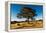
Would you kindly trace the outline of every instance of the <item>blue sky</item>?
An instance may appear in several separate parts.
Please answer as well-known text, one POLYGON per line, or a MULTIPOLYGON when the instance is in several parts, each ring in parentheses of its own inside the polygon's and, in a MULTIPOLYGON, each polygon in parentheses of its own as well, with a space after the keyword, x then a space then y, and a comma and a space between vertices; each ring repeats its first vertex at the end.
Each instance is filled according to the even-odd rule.
POLYGON ((43 11, 43 6, 41 5, 30 5, 32 4, 28 5, 25 5, 25 6, 22 4, 12 4, 10 5, 11 17, 11 21, 22 21, 26 20, 26 18, 22 18, 20 19, 16 17, 17 13, 19 13, 22 7, 28 7, 33 9, 36 10, 37 17, 36 15, 35 17, 36 20, 41 19, 42 19, 43 11))

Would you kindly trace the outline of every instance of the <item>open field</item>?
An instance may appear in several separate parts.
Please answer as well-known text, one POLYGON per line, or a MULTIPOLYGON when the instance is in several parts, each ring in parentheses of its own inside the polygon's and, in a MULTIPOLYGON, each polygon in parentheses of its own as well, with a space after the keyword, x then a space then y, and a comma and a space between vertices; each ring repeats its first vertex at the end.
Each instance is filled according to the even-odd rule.
POLYGON ((25 29, 36 28, 42 28, 43 26, 43 21, 37 21, 39 20, 35 21, 30 21, 29 23, 27 22, 17 22, 16 24, 15 20, 13 24, 13 21, 10 26, 11 29, 25 29))

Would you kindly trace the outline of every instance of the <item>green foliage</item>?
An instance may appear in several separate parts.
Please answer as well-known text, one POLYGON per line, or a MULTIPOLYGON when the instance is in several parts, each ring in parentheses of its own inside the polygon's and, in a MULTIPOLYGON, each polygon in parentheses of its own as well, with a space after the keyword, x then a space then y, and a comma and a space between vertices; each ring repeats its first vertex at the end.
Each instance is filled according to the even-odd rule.
POLYGON ((27 18, 29 22, 30 17, 32 20, 35 15, 36 17, 36 11, 34 9, 26 7, 25 7, 21 9, 20 13, 17 14, 17 17, 20 18, 27 18))

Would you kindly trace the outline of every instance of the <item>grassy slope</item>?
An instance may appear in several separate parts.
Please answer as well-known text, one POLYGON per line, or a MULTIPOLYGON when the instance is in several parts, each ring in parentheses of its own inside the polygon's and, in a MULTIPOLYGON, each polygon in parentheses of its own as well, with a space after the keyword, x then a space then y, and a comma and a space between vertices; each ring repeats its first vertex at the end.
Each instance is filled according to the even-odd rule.
POLYGON ((11 29, 16 29, 27 28, 42 28, 43 26, 43 22, 41 21, 36 21, 34 22, 30 22, 28 25, 28 22, 24 22, 16 23, 11 24, 11 27, 10 25, 11 29))

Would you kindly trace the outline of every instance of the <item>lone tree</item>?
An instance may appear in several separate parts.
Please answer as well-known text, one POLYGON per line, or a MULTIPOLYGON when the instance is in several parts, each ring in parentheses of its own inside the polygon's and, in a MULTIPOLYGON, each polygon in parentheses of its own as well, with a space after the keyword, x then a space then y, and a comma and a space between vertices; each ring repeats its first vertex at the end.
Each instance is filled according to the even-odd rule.
POLYGON ((29 23, 29 19, 33 20, 34 18, 32 17, 36 16, 36 11, 31 8, 25 7, 21 9, 20 13, 17 14, 17 17, 20 18, 27 18, 28 23, 29 23))

